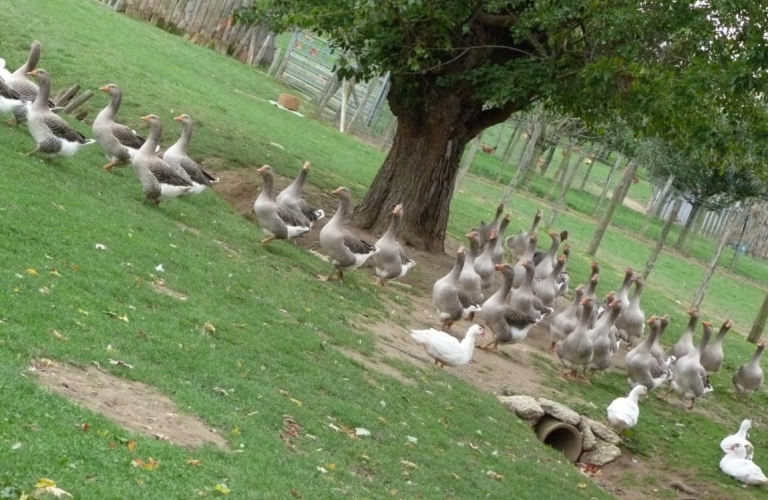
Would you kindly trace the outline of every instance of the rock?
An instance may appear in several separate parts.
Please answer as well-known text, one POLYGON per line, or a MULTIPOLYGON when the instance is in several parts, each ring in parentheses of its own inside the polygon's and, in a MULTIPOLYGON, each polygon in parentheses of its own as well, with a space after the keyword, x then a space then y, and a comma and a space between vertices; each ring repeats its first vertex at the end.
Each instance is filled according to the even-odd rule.
POLYGON ((517 395, 513 396, 502 396, 498 399, 504 404, 520 418, 528 420, 535 419, 537 420, 544 415, 544 411, 540 405, 536 401, 534 397, 523 395, 517 395))
POLYGON ((294 111, 298 111, 300 106, 300 102, 299 98, 293 95, 287 93, 279 94, 278 103, 283 107, 290 110, 294 111))
POLYGON ((544 412, 561 421, 577 427, 582 417, 576 412, 564 405, 541 397, 538 402, 544 412))
POLYGON ((593 421, 595 420, 585 419, 587 423, 596 437, 602 440, 614 445, 618 445, 621 441, 621 437, 607 426, 599 422, 593 421))
POLYGON ((596 448, 594 450, 585 452, 579 457, 579 462, 590 464, 600 467, 615 460, 621 456, 621 450, 616 446, 607 442, 598 440, 596 448))
POLYGON ((578 427, 582 435, 582 447, 583 451, 591 451, 595 449, 597 445, 597 439, 594 434, 586 420, 588 419, 582 419, 578 427))

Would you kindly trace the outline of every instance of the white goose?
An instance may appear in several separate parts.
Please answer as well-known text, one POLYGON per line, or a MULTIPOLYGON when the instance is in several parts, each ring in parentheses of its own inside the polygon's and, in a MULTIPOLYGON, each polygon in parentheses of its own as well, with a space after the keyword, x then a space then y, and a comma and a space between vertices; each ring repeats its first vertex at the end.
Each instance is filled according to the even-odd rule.
POLYGON ((751 420, 745 418, 742 422, 738 431, 734 434, 728 436, 721 441, 720 446, 721 450, 725 453, 728 453, 731 447, 735 444, 739 444, 745 447, 747 451, 747 458, 752 460, 753 456, 754 448, 751 443, 747 439, 749 430, 751 426, 751 420))
POLYGON ((420 330, 411 330, 411 336, 414 341, 422 345, 427 354, 434 358, 435 365, 441 368, 446 365, 451 366, 459 366, 468 364, 472 358, 475 346, 475 339, 477 335, 484 336, 486 331, 483 326, 474 324, 469 328, 463 340, 460 342, 454 337, 449 334, 439 330, 434 329, 420 330))
POLYGON ((759 466, 750 460, 746 458, 746 448, 737 442, 729 447, 728 452, 720 461, 720 469, 729 476, 745 484, 749 485, 760 486, 768 483, 768 479, 763 473, 759 466))
POLYGON ((627 397, 620 397, 616 399, 608 406, 607 411, 608 420, 613 427, 620 431, 634 427, 638 422, 640 410, 638 404, 638 398, 647 393, 647 388, 643 385, 637 385, 632 389, 627 397))

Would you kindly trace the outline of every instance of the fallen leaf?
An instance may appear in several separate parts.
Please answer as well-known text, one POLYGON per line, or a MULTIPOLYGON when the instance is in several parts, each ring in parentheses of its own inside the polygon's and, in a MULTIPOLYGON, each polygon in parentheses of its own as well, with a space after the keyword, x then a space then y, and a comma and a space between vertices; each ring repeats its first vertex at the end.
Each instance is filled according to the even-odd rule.
POLYGON ((295 487, 290 490, 291 495, 296 498, 302 498, 302 496, 295 487))
POLYGON ((90 429, 90 425, 86 422, 82 425, 82 429, 85 433, 86 432, 90 429))
POLYGON ((54 337, 60 340, 64 340, 65 341, 69 339, 57 330, 56 329, 52 329, 51 332, 54 337))
POLYGON ((130 452, 134 452, 136 450, 137 442, 136 440, 131 440, 127 442, 127 447, 130 452))
POLYGON ((130 369, 134 369, 134 366, 131 365, 120 360, 117 360, 109 359, 110 364, 125 367, 130 369))
POLYGON ((336 466, 336 464, 334 463, 330 463, 326 465, 326 468, 331 471, 335 470, 336 466))
POLYGON ((303 406, 303 402, 297 399, 291 397, 290 400, 290 401, 299 406, 303 406))
POLYGON ((371 435, 370 431, 364 428, 356 428, 355 431, 356 436, 361 437, 366 437, 371 435))
POLYGON ((24 271, 29 275, 36 276, 39 274, 37 270, 33 268, 28 268, 24 271))
POLYGON ((185 463, 188 465, 197 466, 197 467, 201 466, 201 460, 197 459, 188 458, 185 463))
POLYGON ((400 464, 407 468, 414 469, 418 468, 418 466, 410 461, 402 460, 401 459, 400 464))
POLYGON ((315 468, 322 474, 326 474, 328 472, 325 468, 318 466, 315 468))
POLYGON ((13 445, 12 444, 11 450, 15 451, 20 449, 22 447, 22 443, 20 442, 18 442, 13 445))
POLYGON ((502 479, 503 481, 503 476, 491 470, 488 470, 486 473, 487 476, 495 480, 501 481, 502 479))
POLYGON ((129 322, 129 320, 126 313, 122 316, 117 316, 117 319, 119 319, 127 323, 129 322))
POLYGON ((216 329, 213 325, 209 323, 205 323, 203 327, 204 331, 210 334, 215 334, 216 330, 216 329))
POLYGON ((452 473, 451 472, 451 476, 456 480, 461 480, 460 476, 456 475, 458 474, 452 473))
POLYGON ((468 447, 473 450, 478 451, 480 450, 480 447, 475 445, 470 442, 470 443, 467 444, 468 447))
POLYGON ((100 243, 96 243, 98 244, 95 244, 95 248, 102 251, 107 250, 107 247, 104 245, 100 243))
POLYGON ((219 483, 214 486, 214 490, 219 493, 223 495, 227 495, 231 492, 230 488, 227 487, 225 483, 219 483))
POLYGON ((138 458, 134 459, 131 463, 132 466, 146 470, 154 470, 159 466, 159 462, 154 460, 151 456, 146 462, 138 458))
POLYGON ((52 480, 47 478, 42 478, 38 480, 38 482, 33 486, 38 489, 49 487, 56 487, 56 483, 52 480))
POLYGON ((61 277, 61 275, 56 267, 53 267, 50 272, 50 274, 59 277, 61 277))
POLYGON ((155 269, 157 272, 164 272, 164 269, 162 264, 160 264, 156 266, 155 269))
POLYGON ((240 434, 241 429, 237 426, 236 426, 232 428, 231 431, 232 434, 236 435, 240 434))
POLYGON ((582 488, 582 489, 587 487, 587 484, 585 483, 578 483, 577 486, 578 488, 582 488))

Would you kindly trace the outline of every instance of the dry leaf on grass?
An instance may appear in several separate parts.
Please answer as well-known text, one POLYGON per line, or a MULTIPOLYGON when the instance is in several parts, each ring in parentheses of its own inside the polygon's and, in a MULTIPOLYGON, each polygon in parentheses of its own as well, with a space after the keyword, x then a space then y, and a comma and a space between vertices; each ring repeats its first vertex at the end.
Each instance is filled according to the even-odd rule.
POLYGON ((37 276, 39 274, 37 270, 33 268, 28 268, 24 271, 29 275, 33 276, 37 276))
POLYGON ((400 464, 407 468, 411 469, 415 469, 419 467, 414 463, 409 461, 403 460, 402 461, 401 459, 400 464))
POLYGON ((130 369, 134 369, 134 366, 131 365, 120 360, 117 360, 109 359, 110 364, 125 367, 130 369))
POLYGON ((72 497, 71 494, 57 487, 55 482, 47 478, 42 478, 34 485, 35 489, 32 495, 37 498, 47 494, 50 494, 58 498, 67 497, 72 497))
POLYGON ((159 466, 159 462, 155 460, 150 456, 146 462, 138 458, 134 459, 131 463, 132 466, 138 468, 146 470, 154 470, 159 466))
POLYGON ((491 470, 488 470, 486 473, 487 476, 495 480, 501 481, 502 479, 503 481, 503 476, 491 470))
POLYGON ((184 462, 188 465, 197 466, 197 467, 201 466, 201 461, 202 460, 189 458, 184 462))
POLYGON ((226 495, 230 493, 231 489, 227 487, 228 486, 224 483, 219 483, 215 485, 213 489, 218 493, 222 495, 226 495))

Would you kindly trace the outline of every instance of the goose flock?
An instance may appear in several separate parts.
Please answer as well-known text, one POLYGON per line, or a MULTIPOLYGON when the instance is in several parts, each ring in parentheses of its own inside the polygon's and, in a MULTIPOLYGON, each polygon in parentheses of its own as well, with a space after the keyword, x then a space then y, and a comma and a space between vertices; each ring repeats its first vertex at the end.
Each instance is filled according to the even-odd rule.
MULTIPOLYGON (((543 213, 537 210, 530 228, 504 239, 511 218, 499 204, 493 219, 468 230, 466 247, 459 247, 452 270, 433 284, 432 297, 441 329, 411 330, 411 339, 422 346, 438 367, 470 364, 478 337, 493 336, 479 348, 495 352, 505 345, 523 343, 534 326, 549 318, 550 349, 563 366, 563 379, 590 384, 594 375, 610 368, 623 342, 628 348, 623 361, 630 390, 628 396, 615 399, 607 408, 607 421, 619 432, 638 425, 640 396, 663 386, 691 403, 685 409, 692 411, 695 401, 711 390, 710 375, 720 370, 724 361, 723 340, 732 324, 726 320, 713 340, 714 326, 707 321, 701 322, 703 333, 697 346, 693 341, 700 314, 695 308, 688 311, 690 319, 677 343, 665 354, 659 342, 670 323, 667 315, 646 317, 640 305, 645 279, 627 267, 618 292, 609 291, 601 300, 596 293, 601 274, 599 263, 592 261, 590 276, 573 290, 571 304, 555 315, 555 301, 568 294, 571 279, 567 267, 571 251, 568 231, 547 233, 552 242, 546 250, 538 250, 538 232, 543 213), (459 341, 450 331, 457 321, 476 321, 459 341)), ((147 139, 115 120, 122 101, 122 90, 116 83, 100 87, 110 98, 92 124, 93 139, 88 139, 57 114, 60 110, 51 100, 51 74, 37 66, 41 56, 41 43, 34 41, 26 61, 11 73, 0 58, 0 113, 12 113, 11 124, 25 123, 37 147, 28 153, 50 158, 75 155, 81 148, 97 143, 104 151, 107 161, 102 168, 107 171, 121 165, 131 165, 141 184, 146 200, 157 205, 164 200, 200 193, 218 181, 187 155, 193 128, 192 118, 184 113, 174 118, 182 127, 180 139, 160 155, 162 119, 153 113, 141 117, 150 126, 147 139)), ((320 231, 318 240, 333 268, 320 280, 344 280, 344 273, 363 267, 373 267, 377 286, 404 277, 416 262, 408 257, 396 237, 405 211, 401 203, 392 208, 389 228, 373 245, 354 235, 345 226, 351 202, 350 190, 341 186, 331 192, 338 200, 338 209, 320 231)), ((311 167, 307 161, 292 184, 275 194, 273 168, 266 164, 257 170, 264 182, 252 208, 265 235, 260 244, 267 245, 274 240, 295 241, 326 216, 322 209, 311 206, 301 192, 311 167)), ((753 449, 746 436, 752 422, 745 420, 738 432, 719 443, 725 455, 719 465, 723 472, 747 485, 763 485, 768 479, 753 461, 753 449)), ((760 389, 764 381, 760 361, 766 343, 760 342, 752 359, 737 369, 732 379, 736 391, 744 396, 760 389)))

